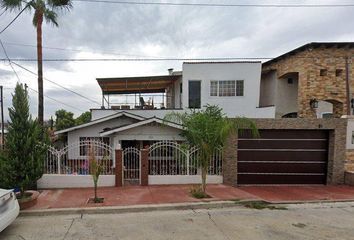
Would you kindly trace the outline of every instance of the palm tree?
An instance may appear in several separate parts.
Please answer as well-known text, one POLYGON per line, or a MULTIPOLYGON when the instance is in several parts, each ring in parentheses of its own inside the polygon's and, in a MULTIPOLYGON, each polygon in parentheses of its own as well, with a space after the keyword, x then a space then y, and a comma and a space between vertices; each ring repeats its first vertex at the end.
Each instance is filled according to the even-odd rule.
POLYGON ((166 115, 165 120, 179 123, 183 125, 183 130, 182 134, 186 139, 189 145, 196 146, 199 148, 199 157, 198 166, 201 170, 202 186, 202 190, 205 195, 206 187, 206 178, 210 164, 210 160, 213 156, 213 155, 219 148, 224 146, 230 134, 236 133, 240 130, 244 130, 246 129, 250 130, 253 136, 259 136, 258 130, 254 122, 247 118, 242 117, 228 118, 223 114, 222 109, 217 106, 207 105, 204 110, 193 110, 189 113, 177 113, 173 112, 166 115))
POLYGON ((37 54, 38 76, 38 120, 41 125, 43 125, 44 112, 43 93, 43 75, 42 52, 42 28, 43 20, 54 25, 54 26, 58 26, 57 17, 58 16, 57 11, 62 10, 69 10, 72 6, 72 0, 32 0, 28 1, 22 0, 1 0, 1 7, 6 10, 13 11, 22 11, 26 9, 30 11, 34 11, 33 19, 32 24, 36 27, 37 33, 37 54))

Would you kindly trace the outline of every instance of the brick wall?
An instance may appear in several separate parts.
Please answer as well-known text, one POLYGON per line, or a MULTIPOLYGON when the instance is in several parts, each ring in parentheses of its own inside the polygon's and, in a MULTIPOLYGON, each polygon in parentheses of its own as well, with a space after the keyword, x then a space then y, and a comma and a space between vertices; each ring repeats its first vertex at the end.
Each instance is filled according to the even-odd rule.
MULTIPOLYGON (((346 119, 335 118, 331 119, 315 119, 296 118, 292 119, 254 119, 259 129, 310 129, 329 130, 329 143, 327 184, 344 184, 344 168, 346 157, 346 131, 347 123, 346 119)), ((224 150, 223 172, 224 184, 233 185, 233 186, 237 185, 237 136, 234 135, 229 137, 227 144, 224 150)))
POLYGON ((263 64, 262 71, 276 70, 278 79, 289 73, 298 73, 299 80, 298 87, 298 117, 315 118, 314 112, 310 107, 309 103, 312 98, 316 98, 318 100, 328 101, 332 103, 334 108, 334 114, 338 117, 347 114, 347 108, 346 77, 346 60, 347 56, 349 60, 349 74, 351 94, 350 98, 353 97, 354 89, 354 67, 353 62, 354 48, 339 48, 333 47, 327 48, 324 46, 317 48, 307 49, 286 57, 270 64, 263 64), (326 69, 327 71, 326 76, 320 76, 321 69, 326 69), (340 69, 342 70, 340 76, 336 76, 336 70, 340 69))

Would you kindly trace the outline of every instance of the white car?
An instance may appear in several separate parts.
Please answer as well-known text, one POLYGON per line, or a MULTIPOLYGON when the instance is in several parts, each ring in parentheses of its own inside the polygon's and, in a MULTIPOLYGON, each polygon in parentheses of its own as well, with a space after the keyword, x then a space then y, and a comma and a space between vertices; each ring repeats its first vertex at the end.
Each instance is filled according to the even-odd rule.
POLYGON ((11 190, 0 189, 0 232, 2 231, 14 221, 19 214, 19 205, 16 196, 16 194, 11 190))

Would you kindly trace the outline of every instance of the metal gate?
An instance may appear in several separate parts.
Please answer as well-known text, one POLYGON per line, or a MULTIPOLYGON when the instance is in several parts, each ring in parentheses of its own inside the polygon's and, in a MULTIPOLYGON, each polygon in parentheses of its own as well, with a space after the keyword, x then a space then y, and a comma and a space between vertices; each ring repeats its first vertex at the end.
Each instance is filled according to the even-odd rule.
POLYGON ((123 150, 123 184, 126 185, 140 185, 140 174, 141 156, 140 152, 137 148, 131 147, 130 147, 123 150))

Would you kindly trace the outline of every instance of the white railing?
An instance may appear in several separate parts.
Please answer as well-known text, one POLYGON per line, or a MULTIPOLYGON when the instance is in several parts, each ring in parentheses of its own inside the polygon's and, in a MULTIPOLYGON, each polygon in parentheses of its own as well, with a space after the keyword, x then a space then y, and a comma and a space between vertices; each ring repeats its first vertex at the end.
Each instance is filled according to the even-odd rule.
POLYGON ((84 175, 88 175, 90 167, 90 153, 103 165, 102 175, 109 175, 114 174, 113 170, 114 162, 113 156, 113 152, 112 148, 108 145, 100 141, 92 140, 85 140, 66 146, 63 148, 58 150, 51 146, 48 149, 47 154, 44 165, 44 174, 61 174, 84 175))
MULTIPOLYGON (((163 142, 158 142, 150 146, 149 151, 149 175, 200 175, 200 150, 195 147, 189 148, 184 145, 179 144, 175 142, 167 141, 161 141, 163 142)), ((209 163, 208 175, 222 175, 222 148, 219 148, 214 154, 209 163)))

